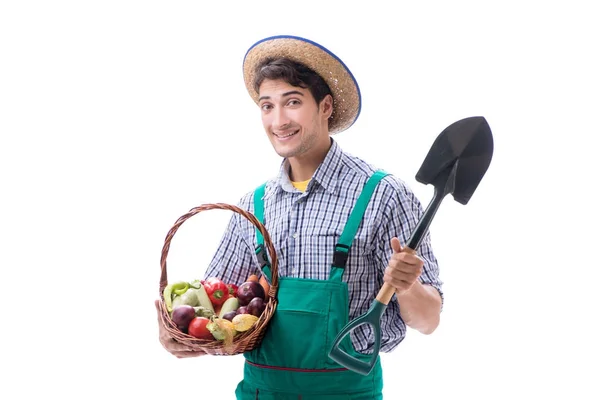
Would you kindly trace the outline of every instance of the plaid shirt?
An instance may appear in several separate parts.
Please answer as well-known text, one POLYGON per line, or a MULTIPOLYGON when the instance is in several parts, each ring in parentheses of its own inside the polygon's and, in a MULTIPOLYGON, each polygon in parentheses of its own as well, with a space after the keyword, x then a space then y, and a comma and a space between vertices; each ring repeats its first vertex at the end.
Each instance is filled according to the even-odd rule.
MULTIPOLYGON (((315 172, 304 193, 293 187, 287 173, 289 165, 284 159, 278 176, 267 183, 264 199, 265 226, 271 237, 279 263, 279 276, 328 280, 335 247, 351 211, 365 183, 376 169, 360 159, 344 152, 332 138, 332 145, 325 159, 315 172)), ((377 186, 367 208, 357 234, 352 243, 343 279, 349 286, 349 320, 365 314, 382 285, 384 272, 393 251, 390 244, 391 238, 397 237, 405 244, 423 212, 420 202, 407 186, 395 176, 388 175, 377 186)), ((235 212, 204 277, 217 276, 227 282, 242 283, 252 273, 260 275, 255 253, 255 227, 243 216, 235 212)), ((381 352, 390 352, 405 338, 406 327, 399 313, 399 306, 394 295, 381 319, 381 352)), ((434 286, 442 295, 438 266, 427 233, 417 253, 425 262, 420 282, 434 286)), ((363 325, 350 333, 355 350, 366 354, 371 353, 374 340, 367 326, 363 325)), ((253 212, 253 192, 248 192, 239 203, 240 208, 253 212)))

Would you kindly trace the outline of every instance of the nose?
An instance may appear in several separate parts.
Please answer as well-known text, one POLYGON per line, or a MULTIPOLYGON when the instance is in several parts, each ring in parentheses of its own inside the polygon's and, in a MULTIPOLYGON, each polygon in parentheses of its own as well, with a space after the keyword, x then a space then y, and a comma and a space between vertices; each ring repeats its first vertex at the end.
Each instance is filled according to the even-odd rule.
POLYGON ((274 109, 274 113, 273 126, 276 129, 281 129, 285 128, 290 124, 290 120, 286 113, 284 108, 282 107, 277 107, 274 109))

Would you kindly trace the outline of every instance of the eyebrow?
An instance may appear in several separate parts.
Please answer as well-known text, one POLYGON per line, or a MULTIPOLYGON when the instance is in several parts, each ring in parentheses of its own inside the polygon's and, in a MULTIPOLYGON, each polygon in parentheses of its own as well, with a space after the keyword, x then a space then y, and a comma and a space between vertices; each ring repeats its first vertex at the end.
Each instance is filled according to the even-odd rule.
MULTIPOLYGON (((298 95, 303 96, 303 92, 302 94, 301 92, 296 90, 291 90, 293 91, 289 91, 282 94, 282 97, 284 97, 292 95, 298 95)), ((261 100, 270 99, 270 96, 262 96, 258 99, 259 103, 261 100)))

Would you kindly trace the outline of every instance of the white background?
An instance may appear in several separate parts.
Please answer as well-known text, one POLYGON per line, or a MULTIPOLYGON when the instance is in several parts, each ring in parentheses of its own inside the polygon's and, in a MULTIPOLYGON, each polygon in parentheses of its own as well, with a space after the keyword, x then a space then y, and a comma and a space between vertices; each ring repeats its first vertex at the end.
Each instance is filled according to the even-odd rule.
MULTIPOLYGON (((3 2, 0 6, 0 239, 3 299, 0 398, 122 399, 204 398, 208 394, 230 399, 241 376, 242 356, 178 360, 163 350, 158 341, 154 299, 158 297, 161 251, 165 236, 177 218, 196 205, 218 202, 235 203, 241 195, 276 173, 280 162, 262 130, 258 111, 244 89, 241 66, 246 49, 261 38, 278 34, 300 35, 317 41, 341 57, 357 77, 364 100, 361 116, 352 128, 336 137, 342 148, 405 179, 426 206, 433 191, 413 178, 435 137, 453 121, 475 115, 485 116, 493 131, 496 148, 490 169, 466 207, 446 198, 431 227, 447 299, 439 330, 427 337, 413 330, 394 353, 383 355, 386 399, 527 399, 532 398, 597 399, 598 356, 598 212, 592 190, 598 183, 597 147, 600 81, 598 13, 590 2, 506 1, 402 2, 392 8, 376 2, 174 2, 122 1, 3 2)), ((203 273, 230 213, 218 210, 199 214, 184 224, 173 241, 168 260, 169 278, 191 279, 203 273)))

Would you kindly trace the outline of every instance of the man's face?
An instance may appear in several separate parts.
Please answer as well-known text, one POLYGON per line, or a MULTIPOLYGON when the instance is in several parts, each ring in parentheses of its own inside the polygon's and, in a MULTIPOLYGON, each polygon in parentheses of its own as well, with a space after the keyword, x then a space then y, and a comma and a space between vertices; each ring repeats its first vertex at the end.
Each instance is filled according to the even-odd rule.
POLYGON ((311 153, 318 153, 322 150, 328 148, 330 143, 328 129, 327 120, 331 113, 331 100, 330 96, 323 101, 320 108, 308 89, 293 86, 282 80, 265 80, 259 87, 259 104, 264 128, 275 150, 279 156, 287 158, 298 157, 310 157, 311 153))

